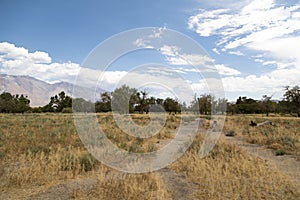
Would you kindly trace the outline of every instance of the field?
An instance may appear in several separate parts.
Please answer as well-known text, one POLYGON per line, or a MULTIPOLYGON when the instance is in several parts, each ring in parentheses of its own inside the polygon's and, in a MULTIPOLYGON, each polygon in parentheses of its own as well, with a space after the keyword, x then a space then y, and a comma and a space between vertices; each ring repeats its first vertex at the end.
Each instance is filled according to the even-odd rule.
MULTIPOLYGON (((128 174, 117 171, 102 164, 90 155, 83 145, 76 132, 72 115, 68 114, 0 114, 0 199, 72 199, 299 199, 300 190, 293 178, 274 166, 269 165, 266 161, 253 155, 241 148, 227 142, 227 136, 232 136, 246 143, 253 143, 272 150, 274 154, 282 157, 291 156, 299 162, 300 154, 300 120, 296 118, 273 116, 267 118, 260 115, 246 116, 227 116, 222 136, 215 147, 205 158, 201 158, 197 155, 204 137, 200 132, 193 143, 181 158, 166 168, 152 173, 136 174, 128 174), (249 127, 250 120, 261 122, 267 120, 274 122, 276 126, 249 127)), ((145 139, 140 139, 124 134, 116 125, 111 114, 98 114, 98 119, 100 127, 106 131, 106 136, 118 147, 130 152, 141 153, 156 151, 173 138, 181 120, 187 123, 194 120, 195 116, 181 115, 169 115, 163 129, 155 136, 145 139)), ((131 115, 134 122, 141 125, 145 125, 150 122, 148 115, 131 115)), ((207 116, 204 120, 204 128, 208 127, 209 121, 207 116)), ((294 173, 299 173, 300 169, 296 168, 294 173)))

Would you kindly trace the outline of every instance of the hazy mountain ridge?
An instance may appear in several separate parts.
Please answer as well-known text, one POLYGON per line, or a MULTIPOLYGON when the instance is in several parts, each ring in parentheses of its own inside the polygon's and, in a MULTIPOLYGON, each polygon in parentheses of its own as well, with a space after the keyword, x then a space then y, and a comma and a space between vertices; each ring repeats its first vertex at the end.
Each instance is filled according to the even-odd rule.
MULTIPOLYGON (((22 94, 26 96, 31 100, 30 105, 34 107, 37 106, 43 106, 49 103, 50 97, 55 95, 64 90, 67 95, 72 96, 73 89, 74 85, 70 83, 66 82, 60 82, 52 84, 39 80, 33 77, 27 76, 20 76, 12 75, 0 74, 0 93, 4 92, 8 92, 14 95, 17 94, 22 94)), ((92 92, 88 88, 82 87, 77 88, 77 97, 83 97, 87 95, 87 93, 92 92)), ((99 90, 100 93, 103 90, 99 90)))

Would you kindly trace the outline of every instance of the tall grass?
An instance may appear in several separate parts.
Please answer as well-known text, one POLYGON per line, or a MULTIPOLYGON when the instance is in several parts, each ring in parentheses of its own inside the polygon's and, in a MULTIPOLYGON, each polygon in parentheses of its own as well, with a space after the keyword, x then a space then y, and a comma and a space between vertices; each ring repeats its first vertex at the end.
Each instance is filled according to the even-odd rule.
MULTIPOLYGON (((144 174, 123 174, 103 165, 95 160, 85 149, 76 132, 72 116, 68 114, 0 114, 0 198, 7 199, 27 199, 34 195, 51 187, 65 182, 70 179, 75 180, 91 177, 97 179, 97 185, 89 191, 81 190, 73 191, 73 198, 80 199, 170 199, 171 194, 162 178, 163 174, 156 172, 144 174)), ((276 169, 268 167, 265 162, 257 158, 250 156, 236 147, 226 144, 223 140, 219 142, 212 152, 207 157, 200 159, 197 153, 203 140, 201 133, 186 153, 177 161, 170 166, 171 169, 184 176, 198 186, 191 195, 196 199, 296 199, 300 196, 299 189, 294 187, 286 176, 276 169)), ((294 154, 299 154, 299 120, 283 118, 271 118, 276 123, 276 127, 257 127, 253 128, 248 126, 249 120, 261 121, 266 119, 258 116, 233 116, 227 118, 224 129, 225 133, 231 130, 235 133, 234 137, 241 137, 250 142, 258 143, 274 149, 279 148, 294 154)), ((98 114, 99 125, 104 131, 106 135, 115 145, 128 151, 137 152, 146 152, 158 150, 159 142, 172 139, 181 120, 185 122, 194 120, 195 116, 182 115, 168 116, 167 121, 162 130, 156 135, 149 138, 136 138, 125 133, 115 123, 111 114, 98 114)), ((134 122, 145 127, 149 122, 149 115, 131 115, 134 122)), ((207 118, 204 126, 210 125, 207 118)))
POLYGON ((300 155, 300 119, 296 118, 278 117, 268 117, 270 118, 263 117, 259 117, 259 115, 251 115, 249 116, 231 116, 227 117, 224 129, 225 133, 231 130, 237 133, 237 137, 243 138, 248 142, 257 144, 265 146, 272 149, 277 150, 281 149, 290 154, 300 155), (275 124, 274 126, 268 125, 261 126, 257 127, 250 127, 249 124, 251 120, 258 122, 262 122, 267 120, 271 120, 275 124))
MULTIPOLYGON (((223 140, 219 140, 218 144, 208 156, 203 159, 199 158, 197 153, 199 148, 198 143, 194 143, 187 153, 170 167, 179 173, 184 175, 198 186, 192 195, 194 199, 265 199, 297 199, 300 194, 300 190, 291 184, 290 178, 284 175, 275 168, 271 168, 266 163, 259 159, 251 156, 242 151, 238 148, 234 146, 226 144, 223 140)), ((198 140, 202 140, 202 138, 198 136, 198 140)))

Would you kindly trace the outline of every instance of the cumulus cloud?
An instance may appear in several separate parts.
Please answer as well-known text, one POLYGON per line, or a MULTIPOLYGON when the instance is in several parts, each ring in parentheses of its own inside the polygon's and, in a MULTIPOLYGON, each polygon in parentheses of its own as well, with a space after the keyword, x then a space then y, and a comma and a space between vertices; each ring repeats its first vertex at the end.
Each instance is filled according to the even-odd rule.
POLYGON ((215 61, 211 58, 206 55, 192 54, 185 54, 180 53, 180 48, 175 46, 172 46, 164 45, 160 50, 162 54, 166 57, 166 60, 169 64, 174 65, 184 65, 188 66, 190 65, 197 66, 195 67, 201 66, 202 68, 198 70, 194 68, 178 68, 183 72, 206 72, 216 72, 220 74, 225 76, 232 75, 239 75, 240 73, 238 70, 228 67, 222 64, 214 64, 215 61))
MULTIPOLYGON (((79 86, 83 86, 92 89, 99 88, 110 91, 124 84, 130 85, 132 87, 149 89, 152 95, 163 97, 165 95, 177 97, 182 101, 190 101, 194 92, 185 77, 180 76, 193 69, 177 68, 179 69, 167 68, 162 68, 161 66, 145 67, 142 66, 131 71, 102 71, 83 67, 76 63, 70 62, 62 62, 64 63, 53 62, 48 53, 40 51, 30 52, 25 47, 17 47, 13 44, 2 42, 0 45, 0 73, 3 73, 13 75, 28 75, 50 83, 64 81, 74 83, 79 86)), ((165 53, 168 51, 165 48, 165 53)))
POLYGON ((259 0, 253 0, 246 5, 245 5, 239 10, 235 11, 225 8, 210 10, 206 10, 200 9, 196 15, 190 17, 188 23, 189 28, 197 32, 201 36, 210 36, 215 35, 221 37, 217 43, 219 48, 232 54, 234 52, 240 52, 237 54, 242 55, 240 51, 232 51, 240 47, 245 47, 252 50, 258 50, 268 52, 274 59, 290 57, 299 58, 299 51, 295 51, 295 49, 299 44, 299 39, 298 34, 300 30, 300 5, 289 6, 277 5, 274 0, 267 0, 263 1, 259 0))
POLYGON ((253 75, 238 74, 234 77, 229 76, 222 79, 224 84, 225 90, 231 92, 251 92, 255 91, 265 93, 273 91, 282 91, 283 86, 288 85, 299 84, 300 66, 300 53, 298 49, 300 45, 300 4, 288 5, 279 4, 274 0, 251 0, 249 1, 244 1, 235 9, 232 5, 228 6, 221 4, 209 10, 199 9, 197 13, 189 18, 188 23, 188 28, 198 33, 200 36, 207 37, 213 36, 217 38, 216 45, 213 51, 220 54, 226 53, 252 59, 253 61, 262 65, 267 72, 263 73, 253 71, 253 75), (260 56, 251 56, 255 54, 260 56))
POLYGON ((78 64, 70 62, 61 63, 53 62, 50 56, 45 52, 40 51, 30 52, 23 47, 17 47, 13 44, 5 42, 1 42, 0 45, 0 65, 2 66, 0 69, 0 73, 3 73, 13 75, 29 75, 44 81, 51 82, 64 81, 73 82, 80 68, 78 64))
POLYGON ((230 51, 227 53, 234 55, 240 56, 244 56, 245 54, 240 51, 230 51))
POLYGON ((242 74, 241 73, 241 72, 232 68, 228 67, 224 66, 226 65, 220 64, 216 64, 218 65, 215 65, 219 73, 222 75, 233 76, 242 74))

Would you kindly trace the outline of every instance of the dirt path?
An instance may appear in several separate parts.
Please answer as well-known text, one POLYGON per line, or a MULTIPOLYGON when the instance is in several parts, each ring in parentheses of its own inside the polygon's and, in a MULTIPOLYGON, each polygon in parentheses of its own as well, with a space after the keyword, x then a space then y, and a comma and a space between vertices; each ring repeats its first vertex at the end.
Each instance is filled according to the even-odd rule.
MULTIPOLYGON (((158 171, 162 177, 170 195, 172 200, 186 200, 193 199, 193 198, 189 196, 192 194, 194 190, 196 190, 197 186, 195 183, 191 182, 183 175, 178 174, 170 168, 166 167, 166 168, 161 169, 158 171)), ((198 120, 192 121, 188 123, 184 123, 177 132, 181 133, 177 135, 175 139, 162 141, 160 143, 160 147, 164 146, 166 144, 171 141, 175 142, 175 146, 179 146, 183 144, 194 137, 191 137, 196 133, 202 122, 199 118, 198 120)), ((164 156, 173 156, 174 152, 170 151, 170 153, 164 156)))
POLYGON ((171 197, 172 200, 188 200, 193 198, 189 197, 189 195, 193 193, 193 192, 196 188, 196 185, 193 183, 187 180, 184 175, 180 175, 168 168, 164 168, 158 171, 161 175, 163 179, 169 193, 170 193, 171 197))
POLYGON ((247 152, 266 161, 269 165, 278 169, 287 175, 290 176, 294 183, 299 189, 300 187, 300 161, 296 157, 291 155, 277 156, 275 154, 271 149, 266 149, 268 148, 255 144, 251 144, 246 142, 239 138, 233 137, 225 137, 226 142, 237 146, 241 148, 247 152))
POLYGON ((90 191, 96 188, 97 183, 97 179, 95 178, 87 178, 89 179, 70 180, 58 185, 51 187, 47 190, 41 193, 35 195, 30 198, 32 200, 50 200, 54 199, 59 200, 66 200, 71 199, 72 193, 75 191, 90 191))

